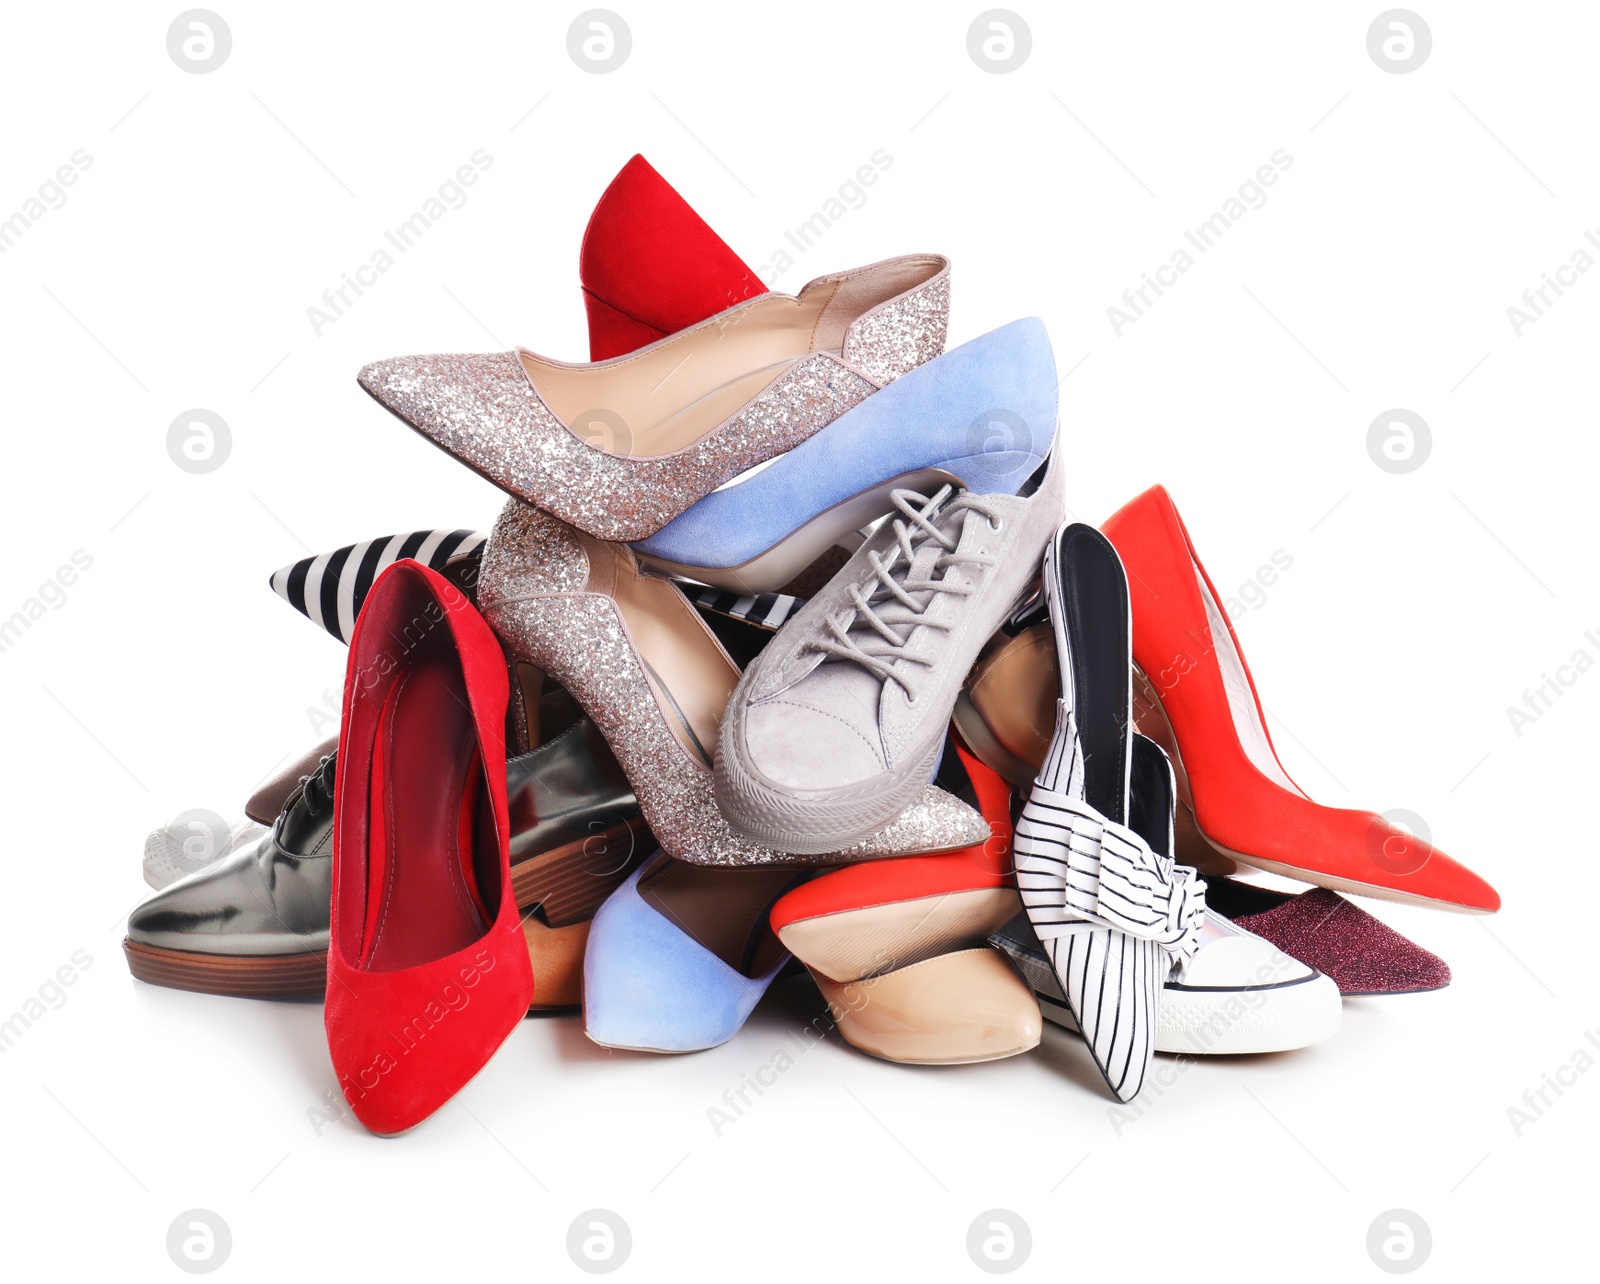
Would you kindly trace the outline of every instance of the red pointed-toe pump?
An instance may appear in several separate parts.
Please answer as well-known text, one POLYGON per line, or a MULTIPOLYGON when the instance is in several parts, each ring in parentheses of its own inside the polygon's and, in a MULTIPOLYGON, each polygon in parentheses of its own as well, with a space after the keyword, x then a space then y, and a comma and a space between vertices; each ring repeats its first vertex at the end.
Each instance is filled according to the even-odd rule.
POLYGON ((591 360, 597 362, 626 354, 766 291, 756 274, 704 221, 640 154, 630 159, 601 196, 589 219, 580 253, 580 277, 589 325, 591 360))
POLYGON ((1322 806, 1311 799, 1288 777, 1272 745, 1256 689, 1222 602, 1198 558, 1189 535, 1168 492, 1158 484, 1117 511, 1102 527, 1126 567, 1130 587, 1139 728, 1163 744, 1177 771, 1181 802, 1191 807, 1198 831, 1211 846, 1237 861, 1331 889, 1450 910, 1489 914, 1500 909, 1500 897, 1486 881, 1441 851, 1371 812, 1322 806))
POLYGON ((504 736, 508 682, 502 649, 475 607, 446 578, 406 559, 385 570, 368 594, 351 639, 339 749, 325 1024, 333 1066, 352 1111, 370 1131, 387 1135, 409 1130, 443 1105, 483 1067, 530 1007, 535 985, 511 882, 504 736))

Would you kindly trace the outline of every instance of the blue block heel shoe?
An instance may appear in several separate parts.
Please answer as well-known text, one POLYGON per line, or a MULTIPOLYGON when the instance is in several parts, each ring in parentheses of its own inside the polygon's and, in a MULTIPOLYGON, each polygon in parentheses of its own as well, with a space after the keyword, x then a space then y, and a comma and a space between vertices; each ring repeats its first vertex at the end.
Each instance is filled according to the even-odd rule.
POLYGON ((836 544, 847 554, 862 542, 856 532, 892 510, 891 491, 902 486, 929 495, 948 483, 983 494, 1015 494, 1048 452, 1056 430, 1058 377, 1045 326, 1037 317, 1009 323, 912 370, 793 449, 708 495, 634 548, 640 557, 674 574, 745 594, 780 590, 836 544))
POLYGON ((768 923, 770 905, 807 875, 784 869, 718 869, 695 866, 659 854, 644 863, 604 901, 591 926, 584 959, 584 1014, 586 1035, 596 1043, 611 1048, 668 1053, 700 1051, 723 1044, 737 1032, 789 958, 768 923))

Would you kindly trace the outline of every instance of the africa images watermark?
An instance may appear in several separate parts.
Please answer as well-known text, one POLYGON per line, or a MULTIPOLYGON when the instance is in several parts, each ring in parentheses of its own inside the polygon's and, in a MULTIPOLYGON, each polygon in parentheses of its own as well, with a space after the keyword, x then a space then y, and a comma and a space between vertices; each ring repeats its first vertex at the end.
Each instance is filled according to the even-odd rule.
POLYGON ((826 1012, 786 1036, 791 1048, 780 1047, 751 1072, 741 1072, 737 1086, 724 1089, 719 1103, 707 1107, 706 1116, 716 1137, 720 1138, 726 1128, 742 1119, 760 1097, 798 1064, 799 1058, 825 1041, 842 1016, 858 1011, 871 1002, 870 991, 877 978, 872 976, 850 984, 844 988, 845 1002, 829 1000, 826 1012))
POLYGON ((385 242, 371 253, 366 261, 350 272, 341 273, 341 283, 323 291, 320 304, 306 308, 307 318, 318 338, 351 308, 356 301, 398 262, 398 255, 406 255, 449 211, 461 209, 469 200, 468 190, 495 163, 492 155, 480 147, 447 179, 404 221, 383 233, 385 242))
POLYGON ((8 253, 23 236, 28 229, 45 217, 48 212, 62 208, 68 201, 67 189, 75 184, 82 173, 93 166, 94 158, 85 150, 80 148, 72 153, 67 163, 62 164, 11 214, 0 222, 0 254, 8 253))
MULTIPOLYGON (((1551 272, 1541 272, 1541 285, 1523 290, 1520 305, 1507 306, 1506 314, 1516 337, 1520 339, 1527 328, 1537 323, 1563 295, 1566 289, 1578 284, 1582 275, 1595 265, 1596 258, 1589 248, 1581 246, 1571 253, 1567 262, 1560 264, 1551 272)), ((1584 236, 1596 252, 1600 252, 1600 236, 1593 230, 1585 230, 1584 236)))
POLYGON ((1554 675, 1542 671, 1540 684, 1522 692, 1522 705, 1508 706, 1506 712, 1511 728, 1518 738, 1555 706, 1556 702, 1575 686, 1583 675, 1595 666, 1596 660, 1589 646, 1600 652, 1600 633, 1590 629, 1583 634, 1586 645, 1577 647, 1566 662, 1556 666, 1554 675))
POLYGON ((68 590, 76 584, 80 575, 94 565, 94 558, 83 549, 76 549, 70 556, 70 562, 61 564, 20 606, 7 617, 0 617, 0 654, 10 651, 29 630, 51 610, 60 610, 68 602, 68 590))
POLYGON ((785 229, 784 236, 787 245, 777 247, 755 271, 764 282, 775 281, 794 267, 799 257, 812 249, 829 228, 851 211, 861 209, 869 199, 869 190, 894 163, 893 156, 880 147, 822 202, 812 215, 792 229, 785 229))
POLYGON ((64 1007, 70 997, 66 988, 76 984, 82 973, 93 967, 94 959, 85 949, 78 949, 40 985, 7 1017, 0 1019, 0 1054, 8 1052, 26 1031, 43 1019, 47 1012, 64 1007))
POLYGON ((1187 229, 1182 233, 1187 244, 1174 250, 1166 262, 1157 266, 1154 271, 1141 273, 1141 283, 1122 292, 1121 306, 1113 305, 1107 308, 1106 315, 1117 337, 1122 337, 1123 331, 1147 313, 1169 288, 1173 287, 1198 261, 1197 254, 1203 256, 1218 244, 1226 232, 1250 211, 1262 208, 1268 201, 1267 189, 1275 185, 1281 175, 1293 166, 1294 158, 1281 147, 1272 153, 1267 163, 1261 164, 1212 215, 1193 229, 1187 229))
POLYGON ((1541 1120, 1563 1095, 1578 1084, 1580 1076, 1586 1074, 1595 1067, 1600 1049, 1600 1026, 1583 1032, 1583 1037, 1594 1049, 1579 1046, 1565 1062, 1551 1072, 1541 1072, 1539 1085, 1524 1090, 1520 1104, 1509 1105, 1506 1114, 1515 1136, 1520 1138, 1525 1130, 1541 1120))
POLYGON ((1249 1028, 1273 996, 1273 987, 1301 971, 1301 965, 1284 951, 1274 948, 1271 958, 1259 965, 1251 978, 1252 985, 1218 1001, 1205 1019, 1184 1029, 1184 1038, 1191 1046, 1191 1050, 1178 1053, 1169 1060, 1155 1061, 1147 1077, 1145 1092, 1131 1102, 1113 1104, 1106 1108, 1107 1119, 1118 1138, 1147 1114, 1203 1056, 1227 1050, 1226 1041, 1236 1028, 1249 1028))

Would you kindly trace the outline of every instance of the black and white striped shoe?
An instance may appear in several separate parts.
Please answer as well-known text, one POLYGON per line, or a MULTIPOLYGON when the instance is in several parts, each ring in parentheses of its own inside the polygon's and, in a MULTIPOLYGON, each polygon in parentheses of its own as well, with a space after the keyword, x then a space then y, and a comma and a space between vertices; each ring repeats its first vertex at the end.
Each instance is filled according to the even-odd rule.
MULTIPOLYGON (((378 573, 393 562, 409 556, 451 579, 470 598, 475 598, 478 566, 486 535, 478 531, 434 529, 376 538, 308 557, 275 571, 269 579, 276 594, 341 642, 346 642, 366 595, 378 573)), ((680 578, 677 583, 700 611, 741 621, 773 633, 805 602, 802 598, 775 593, 740 594, 680 578)))
POLYGON ((1154 1053, 1162 992, 1175 969, 1180 970, 1198 949, 1204 914, 1204 884, 1192 869, 1173 862, 1172 821, 1175 792, 1171 766, 1158 746, 1133 732, 1131 681, 1131 624, 1126 576, 1114 547, 1092 527, 1074 522, 1061 527, 1045 552, 1044 586, 1056 644, 1060 677, 1055 735, 1015 829, 1016 870, 1021 899, 1070 1011, 1112 1093, 1121 1101, 1133 1100, 1143 1085, 1154 1053))
POLYGON ((475 581, 476 560, 486 539, 485 533, 462 529, 431 529, 380 537, 302 559, 271 574, 271 587, 282 598, 341 642, 347 643, 365 597, 380 572, 399 559, 411 558, 456 581, 470 560, 472 570, 471 583, 456 585, 467 591, 475 581))
POLYGON ((792 614, 805 604, 806 599, 778 593, 741 594, 674 576, 675 580, 688 598, 698 609, 738 619, 770 631, 777 631, 792 614))
MULTIPOLYGON (((1191 1056, 1279 1052, 1305 1047, 1334 1035, 1340 1027, 1342 1010, 1339 988, 1329 977, 1208 908, 1204 912, 1195 951, 1163 984, 1155 1014, 1154 1051, 1191 1056)), ((1132 740, 1128 826, 1147 843, 1158 860, 1172 854, 1172 824, 1175 784, 1169 759, 1155 743, 1136 733, 1132 740)), ((989 943, 1005 952, 1034 992, 1046 1020, 1081 1033, 1052 959, 1023 912, 989 937, 989 943)))

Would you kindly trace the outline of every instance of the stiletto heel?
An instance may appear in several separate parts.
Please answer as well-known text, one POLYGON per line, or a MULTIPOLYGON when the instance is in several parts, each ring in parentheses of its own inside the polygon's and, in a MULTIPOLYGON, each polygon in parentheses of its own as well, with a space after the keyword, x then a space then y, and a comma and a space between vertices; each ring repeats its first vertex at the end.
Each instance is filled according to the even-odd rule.
POLYGON ((531 664, 570 692, 602 732, 633 787, 645 820, 665 852, 679 860, 702 865, 817 865, 954 849, 982 841, 989 831, 979 814, 941 790, 925 785, 906 810, 876 834, 840 851, 804 857, 741 839, 727 825, 713 799, 711 762, 719 720, 739 671, 679 589, 667 578, 642 571, 628 547, 595 539, 513 498, 497 520, 480 572, 479 602, 514 661, 531 664))

